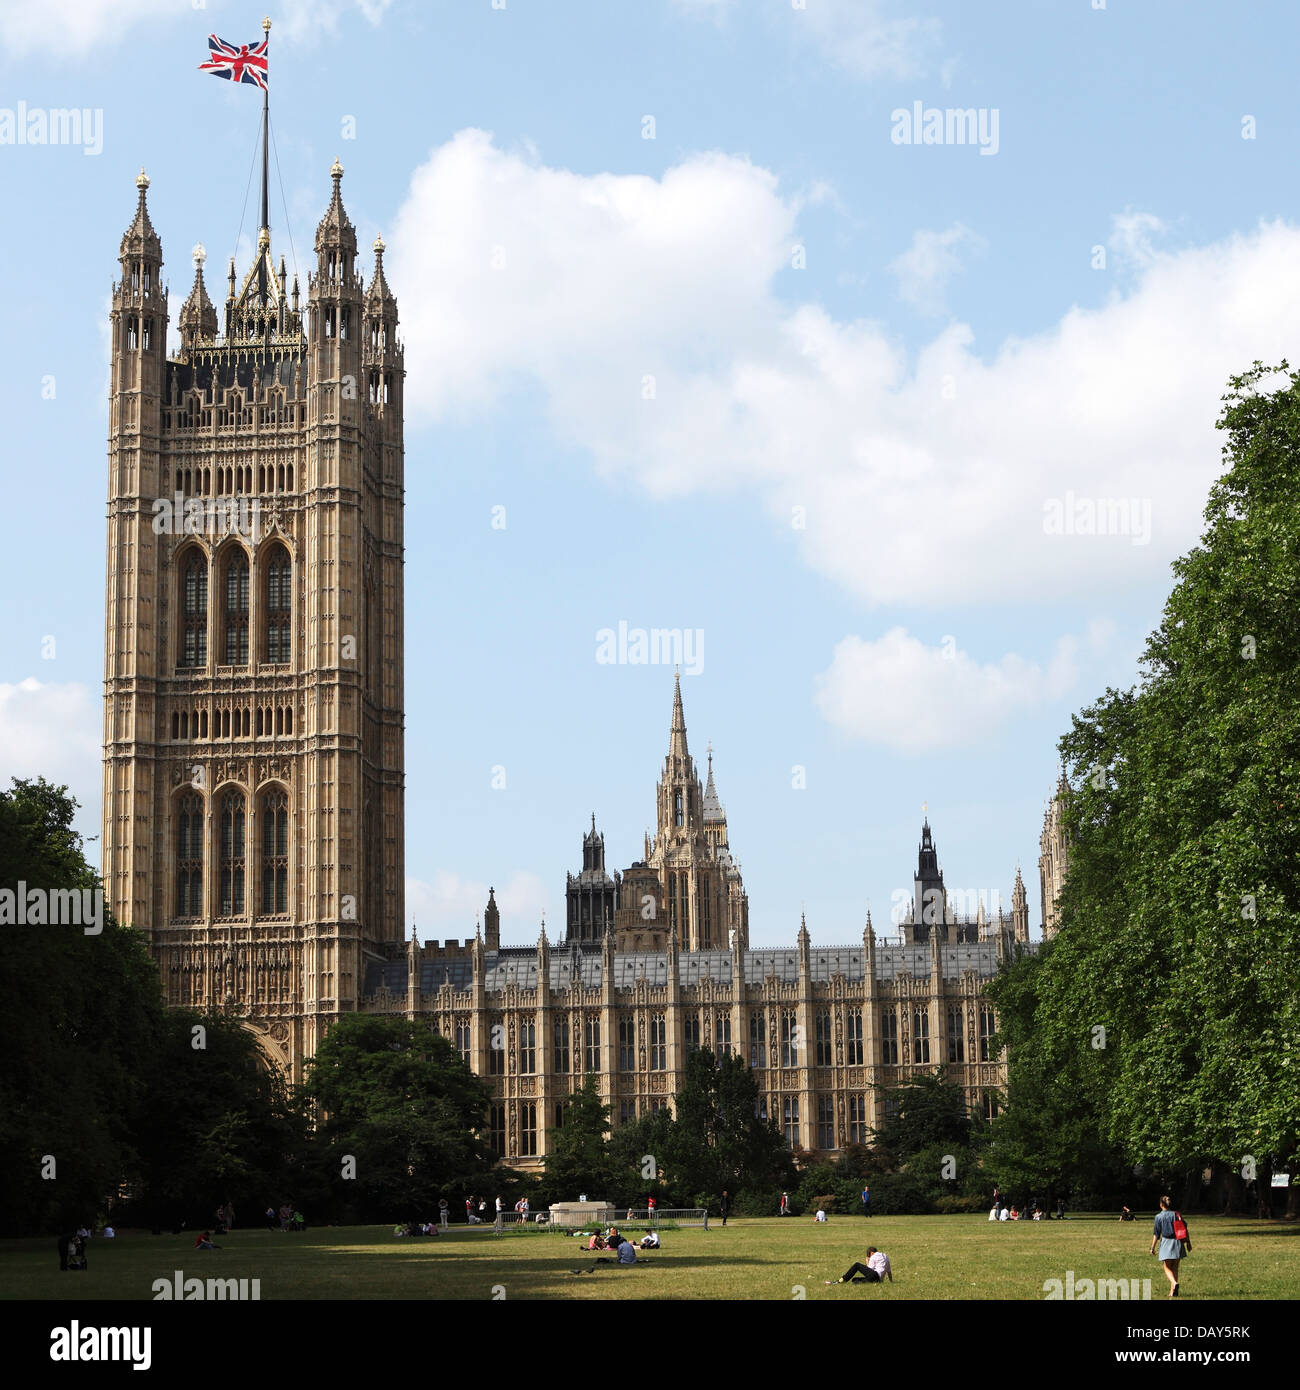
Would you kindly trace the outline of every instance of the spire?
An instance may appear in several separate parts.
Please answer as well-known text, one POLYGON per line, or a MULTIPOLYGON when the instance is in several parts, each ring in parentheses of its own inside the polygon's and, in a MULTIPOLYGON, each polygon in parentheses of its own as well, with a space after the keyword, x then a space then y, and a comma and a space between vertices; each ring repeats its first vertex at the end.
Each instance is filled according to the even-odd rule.
POLYGON ((686 728, 681 694, 679 669, 675 667, 675 684, 670 738, 669 759, 680 758, 685 764, 689 756, 686 735, 686 728))
POLYGON ((375 257, 375 268, 367 296, 368 304, 379 303, 386 306, 395 306, 395 299, 387 283, 383 266, 383 256, 386 246, 381 235, 377 236, 373 246, 375 257))
POLYGON ((724 809, 718 795, 714 781, 712 765, 712 746, 710 741, 708 748, 708 776, 703 801, 703 818, 706 823, 715 822, 725 822, 726 818, 724 809))
POLYGON ((216 338, 218 323, 216 311, 208 295, 203 275, 203 267, 207 253, 200 242, 194 246, 192 255, 195 268, 195 279, 191 290, 180 311, 179 323, 182 345, 187 348, 200 341, 210 341, 216 338))
POLYGON ((336 157, 329 171, 333 182, 331 200, 318 226, 315 239, 315 248, 319 255, 328 248, 339 248, 354 256, 356 249, 356 234, 341 200, 341 181, 344 171, 343 167, 336 157))
POLYGON ((135 182, 138 190, 138 201, 134 219, 124 234, 122 240, 120 254, 123 258, 131 254, 161 261, 161 243, 149 217, 146 194, 150 181, 143 167, 135 182))
POLYGON ((488 951, 498 951, 500 944, 500 913, 494 897, 494 888, 490 887, 489 898, 484 911, 484 921, 486 929, 486 935, 485 946, 488 951))

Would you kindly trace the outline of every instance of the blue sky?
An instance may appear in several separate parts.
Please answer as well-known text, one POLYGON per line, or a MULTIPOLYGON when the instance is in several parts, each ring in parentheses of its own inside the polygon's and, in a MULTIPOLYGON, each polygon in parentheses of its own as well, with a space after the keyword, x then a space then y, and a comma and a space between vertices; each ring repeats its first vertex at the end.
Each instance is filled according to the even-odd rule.
MULTIPOLYGON (((682 682, 691 747, 702 767, 707 740, 748 890, 754 945, 789 941, 805 908, 814 942, 848 942, 909 883, 925 800, 950 886, 1008 896, 1020 862, 1038 929, 1037 840, 1060 732, 1105 687, 1128 685, 1168 587, 1168 562, 1193 544, 1222 443, 1212 426, 1228 374, 1296 350, 1300 324, 1294 7, 1260 2, 1241 15, 1207 3, 892 4, 887 0, 648 0, 636 6, 549 0, 292 4, 272 29, 272 244, 305 274, 335 155, 362 246, 383 231, 407 349, 407 901, 423 936, 467 936, 493 883, 508 941, 534 941, 542 911, 556 921, 593 810, 616 868, 639 857, 669 728, 672 666, 600 664, 596 631, 619 625, 700 631, 704 660, 682 682), (996 119, 997 148, 892 139, 915 103, 996 119), (1081 506, 1100 502, 1115 534, 1089 534, 1081 506)), ((256 93, 199 74, 208 32, 254 41, 262 12, 242 4, 57 0, 37 10, 0 13, 0 166, 8 207, 0 266, 10 331, 0 337, 6 499, 0 606, 0 775, 56 776, 83 801, 82 829, 98 833, 103 635, 107 304, 142 164, 176 309, 190 287, 193 243, 207 246, 209 284, 250 255, 256 193, 239 225, 261 106, 256 93), (4 110, 100 112, 102 148, 3 144, 4 110)))

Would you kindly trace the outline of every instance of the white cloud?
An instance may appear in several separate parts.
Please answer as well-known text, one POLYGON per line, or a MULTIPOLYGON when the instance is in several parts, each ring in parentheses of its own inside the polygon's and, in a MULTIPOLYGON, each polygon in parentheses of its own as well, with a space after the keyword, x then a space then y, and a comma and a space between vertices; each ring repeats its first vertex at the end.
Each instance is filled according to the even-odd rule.
POLYGON ((1156 260, 1155 239, 1165 234, 1168 228, 1162 219, 1151 213, 1130 210, 1112 216, 1112 231, 1107 245, 1125 267, 1145 268, 1156 260))
POLYGON ((132 27, 159 24, 182 13, 174 0, 119 0, 112 5, 100 0, 46 0, 40 5, 26 4, 19 0, 0 5, 0 45, 10 57, 21 57, 41 50, 54 55, 84 57, 93 50, 118 42, 132 27))
POLYGON ((1258 358, 1276 362, 1291 348, 1300 311, 1300 230, 1276 221, 1205 247, 1155 252, 1096 309, 1070 308, 1046 330, 977 351, 973 329, 953 322, 910 357, 879 323, 837 319, 821 304, 784 304, 777 294, 797 292, 799 272, 789 270, 800 205, 765 168, 717 153, 689 156, 660 177, 576 174, 500 148, 482 131, 462 131, 417 170, 391 235, 391 279, 404 313, 411 423, 457 415, 479 418, 518 381, 539 387, 556 436, 588 451, 603 473, 625 472, 656 497, 742 487, 763 497, 775 525, 788 533, 794 507, 805 508, 806 528, 793 533, 807 563, 868 603, 931 605, 1112 593, 1167 581, 1169 561, 1198 539, 1206 488, 1222 467, 1214 424, 1226 379, 1258 358), (1048 533, 1044 508, 1064 496, 1151 503, 1151 544, 1134 545, 1123 536, 1048 533))
POLYGON ((1110 626, 1094 622, 1084 638, 1062 637, 1045 667, 1010 652, 994 662, 982 663, 960 649, 951 636, 930 647, 898 626, 873 641, 850 635, 836 645, 829 668, 817 676, 814 704, 825 719, 851 738, 909 755, 966 746, 997 733, 1011 718, 1064 696, 1077 683, 1081 654, 1103 650, 1111 635, 1110 626))
MULTIPOLYGON (((132 29, 157 25, 184 15, 192 21, 195 10, 174 0, 47 0, 38 5, 6 0, 0 6, 0 47, 15 58, 42 51, 63 59, 70 56, 81 58, 122 41, 132 29)), ((373 25, 379 24, 393 0, 284 0, 275 17, 271 39, 283 37, 298 42, 335 30, 342 15, 354 8, 373 25)), ((230 15, 214 16, 199 38, 195 67, 205 56, 206 34, 214 29, 230 43, 261 42, 260 11, 255 21, 230 15), (253 28, 240 27, 252 22, 253 28)))
MULTIPOLYGON (((785 19, 781 37, 809 42, 834 65, 863 78, 889 77, 902 78, 921 76, 926 73, 926 58, 943 27, 937 18, 900 15, 891 17, 891 12, 902 8, 889 0, 805 0, 798 8, 788 0, 766 0, 765 11, 770 20, 785 19)), ((672 0, 675 8, 721 24, 734 13, 742 14, 755 8, 751 0, 743 7, 735 0, 672 0)))
POLYGON ((945 292, 948 280, 963 267, 961 251, 979 251, 985 246, 984 241, 959 221, 942 231, 919 229, 915 232, 910 246, 886 267, 896 277, 899 297, 925 314, 940 315, 946 311, 945 292))
MULTIPOLYGON (((453 872, 439 870, 430 881, 407 876, 405 885, 407 922, 414 920, 420 941, 472 938, 488 900, 490 884, 466 878, 453 872)), ((546 889, 538 875, 525 871, 515 871, 494 891, 501 918, 501 934, 503 942, 524 943, 535 941, 540 932, 541 916, 547 901, 546 889)), ((552 941, 558 940, 554 926, 547 932, 552 941)), ((561 935, 564 921, 561 915, 556 924, 561 935)))
POLYGON ((787 7, 794 25, 805 24, 821 52, 835 65, 864 78, 889 77, 901 79, 923 76, 927 69, 927 55, 940 36, 942 25, 936 17, 889 17, 887 12, 896 7, 879 0, 808 0, 806 8, 798 10, 787 7))
POLYGON ((0 683, 0 777, 5 788, 13 777, 32 779, 41 776, 53 784, 66 784, 84 807, 91 808, 98 804, 101 784, 102 708, 99 695, 80 683, 48 683, 29 677, 15 684, 0 683))

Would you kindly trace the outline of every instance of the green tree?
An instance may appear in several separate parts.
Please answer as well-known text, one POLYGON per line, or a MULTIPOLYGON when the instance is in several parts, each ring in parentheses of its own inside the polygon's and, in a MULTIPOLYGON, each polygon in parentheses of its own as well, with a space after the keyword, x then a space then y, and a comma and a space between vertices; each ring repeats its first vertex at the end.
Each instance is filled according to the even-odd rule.
POLYGON ((690 1203, 689 1191, 671 1181, 672 1174, 665 1171, 672 1145, 674 1121, 671 1111, 665 1106, 615 1128, 608 1147, 616 1205, 641 1207, 652 1194, 661 1205, 690 1203))
POLYGON ((682 1088, 675 1097, 675 1119, 669 1135, 668 1164, 674 1183, 684 1190, 684 1199, 715 1197, 725 1187, 733 1193, 748 1186, 765 1187, 788 1176, 789 1156, 780 1129, 760 1116, 757 1080, 743 1058, 730 1053, 717 1057, 707 1048, 692 1053, 687 1060, 682 1088))
POLYGON ((1076 716, 1060 746, 1070 768, 1067 820, 1074 839, 1056 943, 1043 960, 1034 1021, 1046 1077, 1068 1077, 1099 1119, 1105 1137, 1133 1163, 1194 1172, 1209 1158, 1239 1166, 1247 1157, 1293 1162, 1300 1146, 1300 841, 1300 375, 1259 365, 1232 381, 1219 427, 1225 432, 1227 471, 1211 489, 1201 543, 1173 565, 1176 584, 1146 648, 1139 688, 1106 695, 1076 716))
POLYGON ((560 1127, 548 1129, 548 1152, 544 1160, 547 1190, 559 1200, 576 1198, 582 1192, 608 1197, 612 1190, 614 1171, 606 1139, 610 1118, 609 1107, 602 1102, 596 1087, 596 1077, 588 1072, 581 1088, 569 1096, 562 1107, 560 1127))
POLYGON ((162 1017, 152 1052, 140 1061, 145 1087, 145 1103, 135 1131, 139 1159, 132 1212, 152 1227, 210 1223, 215 1207, 229 1199, 241 1221, 249 1223, 267 1207, 289 1199, 306 1207, 308 1194, 300 1192, 301 1177, 291 1163, 308 1146, 307 1119, 289 1096, 280 1073, 266 1063, 252 1034, 231 1016, 173 1008, 162 1017))
POLYGON ((1069 1057, 1072 1068, 1065 1072, 1047 1064, 1036 1033, 1045 963, 1054 946, 1047 941, 1036 956, 1024 956, 1005 967, 989 989, 1000 1018, 1000 1033, 994 1045, 1008 1049, 1008 1082, 1005 1107, 993 1122, 987 1162, 990 1188, 993 1181, 1020 1198, 1069 1195, 1072 1206, 1087 1204, 1092 1197, 1120 1198, 1135 1191, 1132 1174, 1119 1148, 1105 1139, 1098 1088, 1102 1079, 1094 1067, 1080 1075, 1078 1054, 1069 1057))
POLYGON ((962 1088, 946 1081, 938 1073, 915 1076, 886 1091, 885 1120, 875 1133, 876 1142, 901 1165, 920 1152, 934 1148, 965 1152, 970 1148, 972 1137, 971 1117, 962 1088))
MULTIPOLYGON (((145 1096, 140 1062, 150 1055, 163 1009, 156 969, 139 934, 120 926, 105 909, 99 934, 86 934, 82 926, 5 923, 0 966, 0 1122, 0 1234, 46 1232, 96 1218, 115 1194, 134 1161, 133 1129, 145 1096)), ((63 787, 15 778, 9 791, 0 791, 0 889, 98 890, 98 877, 84 858, 81 836, 72 828, 78 804, 63 787)))
POLYGON ((386 1016, 346 1015, 332 1026, 309 1064, 305 1092, 324 1114, 319 1135, 328 1152, 338 1199, 354 1203, 358 1213, 389 1221, 435 1210, 438 1197, 452 1190, 470 1189, 492 1169, 492 1155, 481 1133, 489 1099, 488 1087, 473 1075, 450 1043, 420 1022, 386 1016))

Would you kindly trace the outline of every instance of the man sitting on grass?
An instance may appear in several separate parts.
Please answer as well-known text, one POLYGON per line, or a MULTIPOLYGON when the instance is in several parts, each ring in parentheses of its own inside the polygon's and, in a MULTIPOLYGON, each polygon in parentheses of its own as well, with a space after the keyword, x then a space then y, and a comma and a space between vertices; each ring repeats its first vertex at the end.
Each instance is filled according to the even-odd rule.
POLYGON ((867 1253, 868 1257, 866 1264, 855 1262, 838 1281, 824 1281, 828 1285, 833 1282, 845 1283, 860 1277, 866 1283, 884 1282, 886 1276, 892 1284, 892 1268, 888 1255, 869 1245, 867 1253))

